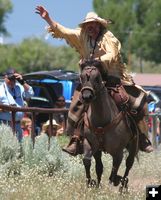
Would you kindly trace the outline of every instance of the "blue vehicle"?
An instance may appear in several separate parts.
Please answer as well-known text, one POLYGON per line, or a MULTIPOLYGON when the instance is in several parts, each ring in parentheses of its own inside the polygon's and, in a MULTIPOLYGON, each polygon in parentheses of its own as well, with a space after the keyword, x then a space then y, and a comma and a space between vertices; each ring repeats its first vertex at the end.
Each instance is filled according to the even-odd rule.
MULTIPOLYGON (((66 102, 66 106, 68 109, 71 102, 71 99, 75 90, 79 83, 79 74, 71 71, 59 70, 54 70, 52 71, 42 71, 29 73, 24 75, 23 77, 28 83, 28 84, 32 86, 34 91, 34 97, 33 97, 27 102, 29 107, 51 108, 55 108, 55 103, 58 97, 62 95, 65 97, 66 102)), ((49 118, 48 114, 43 113, 39 113, 36 117, 36 134, 39 134, 40 127, 41 127, 42 123, 46 122, 49 118)))
POLYGON ((79 74, 75 72, 71 71, 59 70, 54 70, 52 71, 42 71, 30 73, 26 74, 23 76, 29 84, 33 87, 35 95, 34 96, 29 102, 29 106, 34 107, 42 107, 53 108, 56 100, 58 96, 62 95, 65 97, 66 101, 66 106, 69 107, 71 100, 72 97, 75 89, 79 83, 79 74))

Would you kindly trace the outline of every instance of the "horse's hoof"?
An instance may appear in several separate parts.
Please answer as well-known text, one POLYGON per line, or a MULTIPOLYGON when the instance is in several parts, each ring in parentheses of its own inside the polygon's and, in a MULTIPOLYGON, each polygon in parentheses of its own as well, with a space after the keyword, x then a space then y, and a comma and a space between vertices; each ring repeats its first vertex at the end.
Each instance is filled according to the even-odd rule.
POLYGON ((98 188, 102 188, 102 184, 100 182, 99 184, 97 183, 96 187, 98 188))
POLYGON ((126 193, 128 193, 128 178, 126 177, 124 178, 122 178, 121 181, 121 185, 119 189, 119 191, 121 194, 126 193))
POLYGON ((96 187, 97 184, 95 180, 91 180, 91 184, 90 182, 91 187, 96 187))
POLYGON ((96 181, 92 179, 93 180, 88 180, 87 182, 87 186, 90 187, 96 187, 97 185, 96 181))
POLYGON ((114 178, 110 178, 109 180, 109 184, 113 185, 114 186, 118 186, 120 183, 122 179, 122 177, 118 175, 117 174, 114 178))
POLYGON ((122 177, 118 175, 115 177, 114 184, 114 186, 118 186, 120 184, 122 177))
POLYGON ((128 181, 129 183, 128 177, 125 177, 121 179, 121 184, 123 188, 127 188, 128 186, 128 181))

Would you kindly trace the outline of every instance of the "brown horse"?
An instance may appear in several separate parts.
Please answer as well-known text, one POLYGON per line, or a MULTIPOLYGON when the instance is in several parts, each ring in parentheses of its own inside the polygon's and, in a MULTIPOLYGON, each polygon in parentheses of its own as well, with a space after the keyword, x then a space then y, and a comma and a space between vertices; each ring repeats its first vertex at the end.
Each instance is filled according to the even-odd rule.
POLYGON ((87 107, 84 118, 84 123, 82 131, 82 134, 84 134, 84 140, 83 144, 84 150, 84 154, 83 163, 85 167, 87 182, 88 186, 92 185, 99 186, 101 181, 101 177, 103 172, 103 164, 101 158, 103 152, 110 154, 112 156, 113 162, 111 174, 109 180, 114 186, 118 186, 121 182, 120 190, 122 191, 123 187, 127 189, 128 180, 128 176, 129 172, 133 165, 138 150, 137 146, 138 142, 138 138, 137 134, 134 136, 128 123, 126 113, 120 112, 114 101, 109 94, 102 77, 101 66, 97 67, 92 64, 82 65, 82 71, 80 77, 82 86, 81 93, 81 97, 83 104, 87 107), (123 177, 118 175, 118 170, 123 158, 123 150, 126 148, 128 151, 128 156, 126 160, 126 169, 123 177), (95 159, 96 165, 95 167, 97 176, 97 182, 91 178, 90 169, 91 165, 91 161, 92 155, 95 159))

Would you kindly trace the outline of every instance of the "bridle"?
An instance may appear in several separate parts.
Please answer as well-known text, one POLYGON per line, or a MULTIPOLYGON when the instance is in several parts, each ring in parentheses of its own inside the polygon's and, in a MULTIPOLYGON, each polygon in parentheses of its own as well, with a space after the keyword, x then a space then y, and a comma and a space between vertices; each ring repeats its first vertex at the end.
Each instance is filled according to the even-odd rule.
MULTIPOLYGON (((85 70, 86 81, 85 86, 82 87, 81 91, 82 95, 85 90, 86 90, 90 91, 93 96, 93 98, 97 98, 96 97, 100 92, 104 91, 105 87, 105 84, 102 80, 101 87, 100 86, 99 90, 91 86, 90 79, 92 75, 92 72, 97 70, 100 71, 96 68, 98 67, 93 66, 89 66, 87 67, 83 67, 85 68, 81 71, 85 70)), ((81 79, 81 82, 83 85, 82 81, 81 79)))

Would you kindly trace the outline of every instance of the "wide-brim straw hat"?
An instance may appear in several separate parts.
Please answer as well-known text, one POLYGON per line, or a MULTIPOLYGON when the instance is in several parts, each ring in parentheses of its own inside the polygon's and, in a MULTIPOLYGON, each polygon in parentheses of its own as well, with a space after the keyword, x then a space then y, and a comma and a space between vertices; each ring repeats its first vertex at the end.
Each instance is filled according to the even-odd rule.
MULTIPOLYGON (((57 123, 55 119, 52 120, 52 125, 57 127, 58 128, 62 127, 57 123)), ((43 129, 45 129, 50 125, 50 121, 49 120, 43 124, 43 129)))
POLYGON ((107 19, 107 20, 100 17, 94 12, 91 12, 87 13, 87 14, 83 22, 78 25, 81 27, 83 27, 84 24, 91 22, 96 22, 100 23, 103 27, 107 28, 108 24, 114 23, 111 21, 113 20, 107 19))

